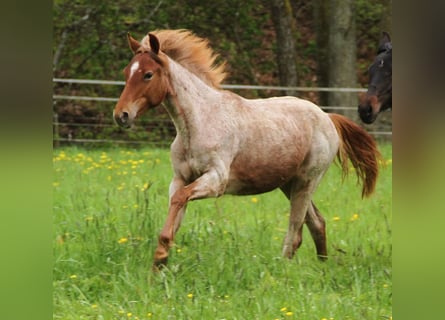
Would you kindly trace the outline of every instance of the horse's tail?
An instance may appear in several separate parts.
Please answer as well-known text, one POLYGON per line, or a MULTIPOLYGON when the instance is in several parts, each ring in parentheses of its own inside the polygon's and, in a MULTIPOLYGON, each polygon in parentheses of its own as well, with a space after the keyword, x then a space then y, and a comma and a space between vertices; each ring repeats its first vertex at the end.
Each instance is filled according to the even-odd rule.
POLYGON ((343 177, 345 177, 348 172, 348 157, 355 169, 357 176, 363 187, 362 190, 362 197, 371 195, 375 188, 376 182, 378 175, 378 162, 380 155, 375 140, 362 128, 351 120, 339 114, 329 114, 330 117, 336 128, 340 138, 340 147, 337 155, 343 171, 343 177))

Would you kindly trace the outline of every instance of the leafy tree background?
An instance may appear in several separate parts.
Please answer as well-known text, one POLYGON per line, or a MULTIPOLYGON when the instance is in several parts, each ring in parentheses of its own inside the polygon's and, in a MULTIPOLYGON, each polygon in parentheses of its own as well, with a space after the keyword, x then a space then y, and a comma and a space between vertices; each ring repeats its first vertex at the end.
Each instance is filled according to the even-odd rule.
MULTIPOLYGON (((198 35, 209 39, 212 47, 227 64, 229 75, 225 82, 229 84, 289 85, 294 86, 328 86, 327 59, 331 54, 326 40, 329 36, 329 8, 335 0, 295 0, 254 1, 216 0, 211 1, 193 0, 141 0, 136 2, 123 0, 108 1, 100 0, 55 0, 53 7, 53 70, 55 78, 69 78, 115 80, 124 80, 122 70, 132 57, 126 41, 127 31, 139 40, 148 32, 155 29, 190 29, 198 35), (288 33, 292 38, 290 50, 296 49, 287 56, 288 69, 295 69, 296 76, 284 75, 283 59, 279 49, 284 48, 284 40, 276 35, 283 18, 292 31, 288 33), (284 13, 277 16, 276 7, 284 8, 284 13)), ((374 57, 382 29, 391 32, 391 0, 370 1, 362 0, 350 0, 355 20, 354 27, 356 38, 351 49, 356 52, 355 68, 356 87, 367 87, 367 68, 374 57)), ((110 123, 113 104, 84 101, 58 100, 53 107, 61 122, 86 122, 88 118, 94 118, 96 123, 110 123)), ((142 137, 136 131, 124 132, 117 128, 106 128, 98 129, 64 126, 57 134, 61 136, 108 138, 138 139, 142 137)), ((119 86, 90 86, 74 84, 54 84, 54 94, 118 97, 123 88, 119 86)), ((285 94, 285 92, 251 90, 238 92, 246 97, 264 97, 285 94)), ((297 92, 299 96, 323 105, 328 101, 317 92, 297 92)), ((162 128, 158 126, 149 130, 161 138, 172 134, 171 128, 162 128)), ((165 117, 161 107, 148 116, 165 117)))

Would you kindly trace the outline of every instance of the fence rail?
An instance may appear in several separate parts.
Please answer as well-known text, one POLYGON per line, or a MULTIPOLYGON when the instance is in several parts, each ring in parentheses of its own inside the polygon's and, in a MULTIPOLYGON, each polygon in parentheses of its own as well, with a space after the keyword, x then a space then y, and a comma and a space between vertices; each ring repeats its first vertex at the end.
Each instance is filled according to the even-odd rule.
MULTIPOLYGON (((116 125, 111 121, 104 123, 97 123, 95 118, 89 118, 93 122, 88 123, 80 122, 59 122, 57 111, 55 111, 55 115, 53 123, 54 133, 53 141, 57 146, 59 142, 82 143, 105 143, 128 144, 148 144, 162 146, 166 145, 166 142, 154 141, 130 140, 125 140, 119 139, 115 140, 107 139, 95 139, 75 138, 70 135, 66 137, 59 137, 59 127, 95 127, 100 128, 113 127, 116 125)), ((226 84, 221 87, 227 89, 252 90, 292 91, 301 92, 366 92, 365 88, 321 87, 295 87, 273 86, 251 85, 226 84)), ((125 81, 116 81, 88 79, 53 78, 53 83, 68 84, 102 85, 121 86, 125 85, 125 81)), ((85 96, 54 94, 52 99, 56 101, 68 100, 77 101, 117 102, 118 98, 115 97, 85 96)), ((325 110, 356 110, 357 106, 319 106, 325 110)), ((369 133, 375 136, 379 136, 388 137, 392 136, 392 131, 369 131, 369 133)), ((152 122, 159 122, 159 120, 155 120, 152 122)))
MULTIPOLYGON (((235 89, 258 90, 267 90, 292 91, 315 92, 366 92, 366 88, 358 88, 336 87, 297 87, 275 86, 251 85, 227 84, 222 84, 221 87, 225 89, 235 89)), ((95 79, 80 79, 58 78, 53 78, 53 82, 58 83, 68 83, 87 84, 110 85, 125 85, 125 81, 93 80, 95 79)))

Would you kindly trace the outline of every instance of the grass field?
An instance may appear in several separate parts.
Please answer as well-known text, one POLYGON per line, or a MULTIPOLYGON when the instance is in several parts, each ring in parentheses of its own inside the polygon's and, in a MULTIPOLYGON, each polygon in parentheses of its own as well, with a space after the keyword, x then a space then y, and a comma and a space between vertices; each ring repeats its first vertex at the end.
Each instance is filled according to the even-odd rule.
POLYGON ((326 262, 319 262, 316 257, 314 245, 305 226, 303 245, 292 260, 281 258, 281 245, 286 232, 289 203, 279 191, 261 195, 240 197, 229 196, 191 202, 170 254, 169 267, 159 274, 151 274, 152 255, 157 243, 157 237, 167 215, 168 186, 172 173, 168 150, 150 149, 117 149, 91 150, 71 147, 54 149, 54 220, 54 266, 53 277, 54 319, 302 319, 306 320, 381 319, 392 319, 392 226, 392 150, 390 144, 380 144, 383 157, 376 193, 370 198, 362 200, 355 175, 351 175, 342 183, 339 166, 333 165, 323 180, 315 196, 315 202, 327 221, 327 231, 329 258, 326 262))

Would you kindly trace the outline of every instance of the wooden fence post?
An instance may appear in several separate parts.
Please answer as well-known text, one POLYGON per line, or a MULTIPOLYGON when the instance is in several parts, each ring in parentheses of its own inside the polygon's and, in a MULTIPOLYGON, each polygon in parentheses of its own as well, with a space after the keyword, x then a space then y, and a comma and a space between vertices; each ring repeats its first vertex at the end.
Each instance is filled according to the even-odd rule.
POLYGON ((53 144, 55 148, 59 147, 59 128, 58 115, 59 114, 55 113, 53 115, 53 144))

